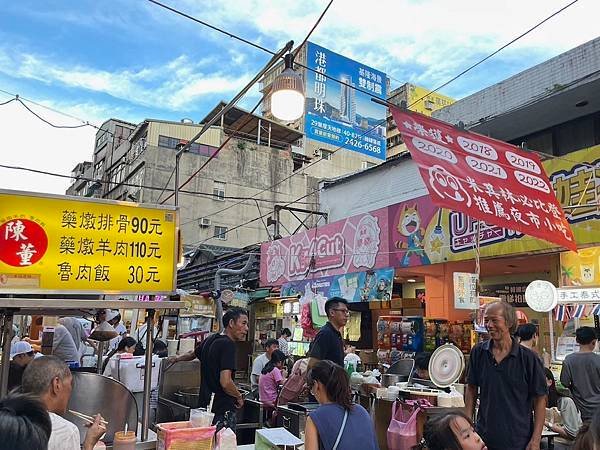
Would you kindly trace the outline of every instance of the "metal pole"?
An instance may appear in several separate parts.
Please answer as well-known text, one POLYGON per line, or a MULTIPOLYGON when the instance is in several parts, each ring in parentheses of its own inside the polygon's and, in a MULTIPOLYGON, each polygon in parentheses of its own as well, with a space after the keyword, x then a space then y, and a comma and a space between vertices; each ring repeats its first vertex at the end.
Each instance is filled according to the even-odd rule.
POLYGON ((105 342, 103 341, 99 341, 98 344, 98 348, 97 367, 97 371, 98 375, 103 373, 102 368, 103 363, 102 359, 103 359, 104 348, 105 342))
POLYGON ((10 356, 11 336, 12 331, 13 315, 13 311, 6 311, 3 318, 2 341, 2 348, 0 372, 0 399, 7 395, 8 390, 9 360, 10 356))
POLYGON ((268 136, 268 147, 271 147, 271 134, 272 128, 271 129, 271 124, 269 121, 268 136))
POLYGON ((179 189, 179 168, 180 160, 182 153, 178 152, 176 153, 175 172, 175 179, 174 200, 174 205, 178 207, 179 189))
POLYGON ((259 117, 258 121, 257 138, 257 145, 261 145, 260 139, 261 137, 261 120, 259 117))
POLYGON ((146 346, 145 355, 144 378, 143 404, 142 409, 142 429, 141 440, 145 442, 148 438, 149 418, 150 407, 149 403, 150 401, 152 366, 153 337, 154 310, 147 310, 146 325, 146 346))
POLYGON ((554 329, 553 316, 552 311, 549 311, 548 314, 549 325, 550 337, 551 360, 551 362, 557 361, 556 360, 555 348, 554 339, 554 329))

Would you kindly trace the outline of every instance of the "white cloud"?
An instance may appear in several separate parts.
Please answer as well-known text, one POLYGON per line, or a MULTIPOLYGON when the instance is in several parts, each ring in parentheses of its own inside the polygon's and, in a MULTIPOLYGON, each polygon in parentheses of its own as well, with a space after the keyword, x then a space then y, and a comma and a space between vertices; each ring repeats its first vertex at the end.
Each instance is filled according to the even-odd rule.
MULTIPOLYGON (((495 50, 567 4, 567 0, 488 1, 468 0, 453 2, 446 0, 401 1, 385 0, 368 3, 356 0, 335 1, 310 39, 335 51, 396 76, 404 76, 416 66, 422 68, 423 76, 417 78, 422 81, 439 82, 442 75, 451 77, 474 62, 474 56, 482 56, 495 50)), ((258 30, 260 36, 268 36, 281 44, 291 38, 301 41, 329 1, 282 2, 259 0, 249 0, 241 2, 202 2, 201 6, 194 0, 183 0, 178 3, 181 8, 210 22, 234 31, 250 27, 258 30)), ((555 17, 510 47, 512 52, 533 53, 539 58, 548 58, 595 38, 597 34, 597 18, 600 14, 600 1, 582 0, 555 17)), ((504 58, 505 52, 495 58, 504 58)))
MULTIPOLYGON (((55 129, 37 119, 17 102, 13 102, 0 108, 0 122, 3 126, 0 135, 0 147, 2 151, 2 164, 9 165, 23 166, 44 171, 66 174, 79 162, 90 159, 96 132, 91 126, 75 129, 55 129)), ((15 170, 0 168, 0 174, 3 188, 40 192, 63 194, 70 183, 69 179, 15 170)), ((63 125, 77 125, 81 122, 43 108, 28 104, 33 109, 50 122, 63 125)), ((73 113, 85 113, 87 117, 94 118, 94 112, 85 110, 84 105, 71 105, 71 109, 61 105, 73 113)))
MULTIPOLYGON (((206 60, 192 62, 186 55, 180 55, 163 65, 135 70, 124 69, 112 72, 79 65, 73 67, 46 59, 34 54, 19 54, 0 48, 0 72, 12 77, 16 76, 31 79, 51 85, 72 87, 105 93, 117 98, 148 107, 159 107, 172 110, 182 109, 196 102, 204 95, 220 93, 225 94, 236 92, 251 79, 251 75, 244 74, 240 76, 221 72, 205 73, 198 69, 207 64, 206 60)), ((214 58, 208 57, 208 62, 214 58)))

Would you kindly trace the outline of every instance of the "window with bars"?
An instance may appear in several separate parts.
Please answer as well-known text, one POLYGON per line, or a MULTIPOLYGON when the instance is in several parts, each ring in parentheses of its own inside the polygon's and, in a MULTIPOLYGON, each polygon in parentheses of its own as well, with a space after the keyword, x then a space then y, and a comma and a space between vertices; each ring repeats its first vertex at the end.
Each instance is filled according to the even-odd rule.
POLYGON ((217 239, 223 240, 227 240, 227 236, 228 228, 224 226, 215 226, 214 229, 214 233, 213 237, 217 239))
POLYGON ((104 169, 104 159, 100 159, 94 166, 93 179, 98 179, 102 178, 104 169))
POLYGON ((214 181, 213 192, 213 198, 214 200, 223 201, 225 200, 225 193, 226 183, 224 182, 214 181))

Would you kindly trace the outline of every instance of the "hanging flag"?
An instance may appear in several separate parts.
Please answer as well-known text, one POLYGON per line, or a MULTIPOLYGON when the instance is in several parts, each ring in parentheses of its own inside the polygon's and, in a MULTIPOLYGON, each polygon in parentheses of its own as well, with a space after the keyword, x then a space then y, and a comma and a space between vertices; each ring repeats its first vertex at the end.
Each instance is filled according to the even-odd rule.
POLYGON ((565 305, 565 316, 564 320, 565 322, 569 320, 573 317, 573 307, 571 306, 565 305))
POLYGON ((595 304, 593 307, 590 315, 595 316, 596 316, 600 315, 600 304, 595 304))
POLYGON ((558 321, 564 321, 565 313, 565 305, 557 305, 555 309, 555 320, 558 321))
POLYGON ((585 306, 587 306, 583 304, 579 304, 574 307, 573 318, 579 318, 577 319, 584 317, 585 310, 585 306))
POLYGON ((525 151, 510 144, 454 127, 445 123, 423 115, 394 107, 389 107, 413 159, 419 167, 420 173, 434 204, 463 213, 483 221, 557 244, 570 250, 577 251, 575 239, 537 154, 525 151))

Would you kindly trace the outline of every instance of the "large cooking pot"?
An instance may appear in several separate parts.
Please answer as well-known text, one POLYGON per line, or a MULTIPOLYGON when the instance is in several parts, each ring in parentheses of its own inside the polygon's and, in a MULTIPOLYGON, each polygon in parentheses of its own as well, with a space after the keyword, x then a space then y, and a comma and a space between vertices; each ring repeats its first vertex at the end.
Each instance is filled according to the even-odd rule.
POLYGON ((404 375, 386 373, 382 375, 382 387, 387 387, 385 388, 396 385, 396 383, 403 382, 407 382, 408 380, 408 376, 404 375))
POLYGON ((200 400, 200 388, 189 388, 185 389, 182 389, 177 393, 175 395, 178 400, 183 404, 191 408, 198 408, 200 400))

